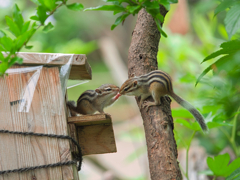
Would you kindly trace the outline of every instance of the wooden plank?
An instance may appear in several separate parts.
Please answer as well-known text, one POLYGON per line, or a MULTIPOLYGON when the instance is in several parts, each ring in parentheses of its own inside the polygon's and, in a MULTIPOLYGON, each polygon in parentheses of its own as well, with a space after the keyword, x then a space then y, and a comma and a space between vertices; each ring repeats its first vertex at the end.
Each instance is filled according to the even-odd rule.
MULTIPOLYGON (((16 163, 17 159, 17 155, 16 151, 17 147, 15 143, 15 140, 16 136, 5 134, 0 133, 0 170, 17 169, 18 167, 18 163, 16 163), (14 163, 9 163, 11 162, 16 162, 14 163)), ((12 131, 14 130, 13 123, 13 118, 11 114, 10 98, 9 95, 7 83, 5 79, 1 78, 0 79, 0 125, 0 129, 7 129, 12 131)), ((4 180, 11 179, 19 180, 19 174, 17 173, 11 173, 13 174, 5 175, 0 176, 0 180, 4 180), (9 178, 7 177, 10 176, 9 178)))
POLYGON ((77 125, 78 126, 94 125, 103 124, 109 124, 113 123, 111 121, 111 116, 107 114, 95 114, 93 115, 85 115, 70 117, 68 117, 68 123, 73 123, 77 125))
POLYGON ((81 146, 83 155, 97 154, 108 153, 112 153, 117 151, 116 148, 115 142, 113 129, 112 124, 107 124, 109 125, 96 125, 80 126, 77 128, 78 134, 78 138, 80 146, 81 146))
MULTIPOLYGON (((78 141, 77 130, 76 125, 72 123, 68 123, 68 132, 69 136, 76 140, 77 141, 78 141)), ((70 147, 72 154, 76 154, 79 153, 77 146, 71 141, 70 142, 70 147)), ((78 178, 79 180, 78 173, 76 166, 73 166, 73 169, 74 179, 77 179, 78 178)), ((65 107, 66 117, 71 117, 71 114, 69 108, 68 108, 65 106, 63 107, 65 107)), ((65 105, 66 103, 68 101, 68 97, 66 92, 65 99, 65 105)))
POLYGON ((113 129, 112 124, 111 116, 107 114, 96 114, 92 115, 85 115, 70 117, 68 117, 68 123, 71 124, 75 124, 77 127, 78 141, 82 149, 82 151, 83 155, 96 154, 109 153, 116 152, 116 147, 113 129))
POLYGON ((61 66, 67 64, 72 55, 72 57, 73 57, 71 70, 70 72, 69 79, 76 80, 88 79, 92 79, 92 75, 91 68, 88 62, 87 63, 87 59, 86 55, 82 54, 71 54, 51 53, 30 53, 20 52, 19 51, 18 56, 23 58, 23 66, 35 66, 39 65, 52 66, 61 66))
MULTIPOLYGON (((49 89, 50 89, 49 93, 49 97, 43 97, 46 98, 53 99, 50 103, 54 106, 51 110, 52 122, 51 126, 53 134, 64 135, 68 135, 67 130, 66 116, 64 106, 65 99, 62 95, 61 83, 60 81, 59 72, 57 68, 43 68, 43 75, 45 72, 45 81, 42 82, 49 86, 48 90, 49 89), (52 110, 54 109, 55 111, 52 110)), ((58 162, 60 161, 63 162, 72 160, 72 159, 69 142, 68 140, 57 139, 58 149, 59 150, 54 152, 56 152, 56 156, 59 157, 58 162)), ((62 166, 61 168, 62 174, 60 174, 60 179, 74 179, 72 166, 62 166)))
MULTIPOLYGON (((59 77, 59 71, 57 67, 52 68, 43 68, 38 75, 36 72, 31 72, 20 74, 9 75, 4 78, 6 79, 0 78, 0 91, 1 95, 0 116, 0 129, 6 129, 16 131, 31 132, 49 134, 67 135, 67 124, 64 103, 62 95, 60 78, 59 77), (31 91, 35 91, 31 103, 27 97, 30 97, 31 91), (26 112, 19 112, 20 105, 24 105, 25 108, 26 112), (25 107, 30 102, 30 109, 27 111, 27 106, 25 107), (30 85, 36 85, 35 89, 30 85), (26 97, 22 95, 26 93, 26 97), (18 101, 22 99, 26 101, 18 101)), ((70 150, 69 141, 60 139, 43 137, 13 135, 0 133, 0 170, 5 170, 55 163, 60 161, 64 162, 72 159, 70 150)), ((78 175, 75 170, 77 168, 70 165, 61 167, 41 169, 22 173, 13 173, 2 176, 0 174, 0 179, 8 180, 12 179, 16 180, 20 179, 24 180, 41 179, 78 179, 78 175)))

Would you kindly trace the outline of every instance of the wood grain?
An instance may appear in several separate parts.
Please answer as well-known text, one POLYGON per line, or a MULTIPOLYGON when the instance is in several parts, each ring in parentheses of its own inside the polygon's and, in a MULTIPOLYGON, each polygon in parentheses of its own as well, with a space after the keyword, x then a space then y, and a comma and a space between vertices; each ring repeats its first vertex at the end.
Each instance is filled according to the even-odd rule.
POLYGON ((111 153, 116 152, 116 147, 113 129, 111 116, 107 114, 95 114, 93 115, 82 115, 78 116, 68 117, 68 123, 71 124, 75 124, 77 127, 78 141, 82 149, 83 156, 84 155, 94 154, 111 153))
POLYGON ((110 153, 118 151, 116 149, 116 148, 112 124, 107 124, 109 125, 94 125, 84 126, 80 126, 77 128, 78 134, 79 143, 82 149, 83 156, 84 155, 95 154, 110 153))
POLYGON ((91 68, 88 62, 87 63, 87 59, 86 55, 82 54, 72 54, 52 53, 30 53, 20 52, 19 51, 18 56, 23 58, 23 66, 35 66, 39 65, 50 66, 62 66, 68 63, 70 58, 72 57, 72 65, 69 77, 69 79, 76 80, 88 79, 92 79, 92 75, 91 68))
MULTIPOLYGON (((136 98, 143 120, 148 152, 149 168, 150 170, 151 180, 174 180, 182 180, 181 171, 177 159, 178 154, 176 142, 174 138, 173 129, 174 128, 173 119, 171 115, 170 102, 170 98, 165 97, 161 98, 161 106, 151 106, 148 111, 144 108, 140 106, 140 101, 136 98)), ((129 77, 134 74, 136 76, 142 75, 154 70, 158 69, 157 61, 158 43, 159 45, 160 34, 157 27, 155 22, 151 15, 147 13, 146 9, 141 9, 138 14, 138 18, 132 36, 131 44, 128 52, 128 73, 129 77)), ((160 4, 160 11, 164 18, 168 11, 160 4)), ((152 101, 152 98, 146 99, 152 101)))
MULTIPOLYGON (((76 140, 77 141, 78 141, 77 130, 77 129, 76 125, 72 123, 68 123, 68 132, 69 136, 76 140)), ((72 142, 70 142, 70 145, 71 151, 73 154, 78 153, 78 149, 76 145, 72 142)), ((71 113, 69 108, 66 106, 65 105, 66 109, 66 114, 68 118, 71 117, 71 113)), ((68 97, 66 92, 65 99, 65 104, 68 100, 68 97)))
MULTIPOLYGON (((14 131, 31 132, 49 134, 67 135, 67 124, 63 97, 62 93, 58 67, 47 68, 43 67, 38 75, 37 71, 17 74, 10 74, 0 79, 0 98, 1 102, 0 107, 0 129, 5 129, 14 131), (32 98, 27 98, 31 95, 30 91, 34 92, 32 98), (24 107, 22 112, 19 112, 21 106, 24 107), (27 107, 28 103, 30 106, 29 111, 27 107)), ((69 141, 60 139, 43 137, 27 136, 4 134, 0 134, 0 170, 7 170, 25 167, 42 165, 72 160, 69 141)), ((22 173, 13 173, 2 176, 0 174, 0 180, 20 179, 24 180, 41 179, 61 180, 64 179, 79 179, 77 174, 71 165, 61 167, 41 169, 22 173)), ((18 66, 12 68, 23 68, 18 66)))
POLYGON ((94 125, 103 124, 110 124, 112 123, 111 118, 112 117, 106 114, 95 114, 93 115, 85 115, 69 117, 68 119, 68 123, 73 123, 77 125, 78 126, 94 125))

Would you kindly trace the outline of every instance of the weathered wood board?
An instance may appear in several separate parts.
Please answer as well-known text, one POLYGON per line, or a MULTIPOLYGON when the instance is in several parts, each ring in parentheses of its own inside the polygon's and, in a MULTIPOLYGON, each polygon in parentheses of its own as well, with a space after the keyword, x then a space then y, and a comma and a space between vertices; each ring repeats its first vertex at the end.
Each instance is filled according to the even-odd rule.
MULTIPOLYGON (((0 129, 4 129, 14 131, 31 132, 38 133, 64 135, 68 135, 67 130, 66 112, 62 93, 58 67, 44 67, 38 71, 36 70, 31 72, 11 74, 0 79, 0 129)), ((72 160, 69 142, 69 140, 65 140, 45 137, 25 136, 0 133, 0 171, 15 169, 32 166, 35 166, 68 161, 72 160)), ((5 175, 0 175, 0 180, 17 180, 48 179, 52 180, 73 179, 78 179, 78 174, 74 165, 42 169, 20 173, 12 173, 5 175)), ((12 68, 20 68, 16 66, 12 68)))
POLYGON ((50 53, 30 53, 20 52, 19 51, 18 56, 23 58, 23 66, 35 66, 39 65, 50 66, 60 66, 64 65, 68 63, 70 58, 72 57, 72 64, 69 79, 76 80, 88 79, 92 79, 92 75, 91 68, 88 62, 87 63, 87 59, 86 55, 82 54, 70 54, 50 53))
POLYGON ((110 124, 112 123, 111 118, 111 116, 107 114, 96 114, 92 115, 88 115, 76 116, 69 118, 68 119, 68 123, 73 123, 77 125, 78 126, 93 125, 106 124, 110 124))
POLYGON ((93 115, 89 115, 79 116, 69 117, 68 119, 68 123, 74 123, 77 127, 78 141, 82 149, 82 154, 85 155, 95 154, 110 153, 117 152, 116 147, 113 129, 112 125, 111 116, 110 116, 106 114, 95 114, 93 115))

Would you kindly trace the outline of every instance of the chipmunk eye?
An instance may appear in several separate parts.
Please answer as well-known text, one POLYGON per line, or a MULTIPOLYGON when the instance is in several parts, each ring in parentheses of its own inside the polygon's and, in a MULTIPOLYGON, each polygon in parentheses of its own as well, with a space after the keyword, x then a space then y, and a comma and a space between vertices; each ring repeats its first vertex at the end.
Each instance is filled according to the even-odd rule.
POLYGON ((125 86, 124 91, 126 91, 131 87, 126 87, 125 86))
POLYGON ((113 88, 107 88, 104 90, 109 91, 113 90, 111 89, 113 88))

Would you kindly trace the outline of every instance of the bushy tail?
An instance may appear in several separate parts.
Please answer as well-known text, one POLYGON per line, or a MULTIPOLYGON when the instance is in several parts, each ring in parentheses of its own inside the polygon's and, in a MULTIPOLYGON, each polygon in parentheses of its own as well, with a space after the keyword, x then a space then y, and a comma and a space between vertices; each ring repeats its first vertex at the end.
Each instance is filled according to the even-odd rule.
POLYGON ((205 122, 204 118, 200 112, 193 106, 191 104, 180 97, 173 92, 170 95, 174 100, 190 112, 195 118, 201 127, 203 131, 207 132, 208 130, 208 128, 205 122))

